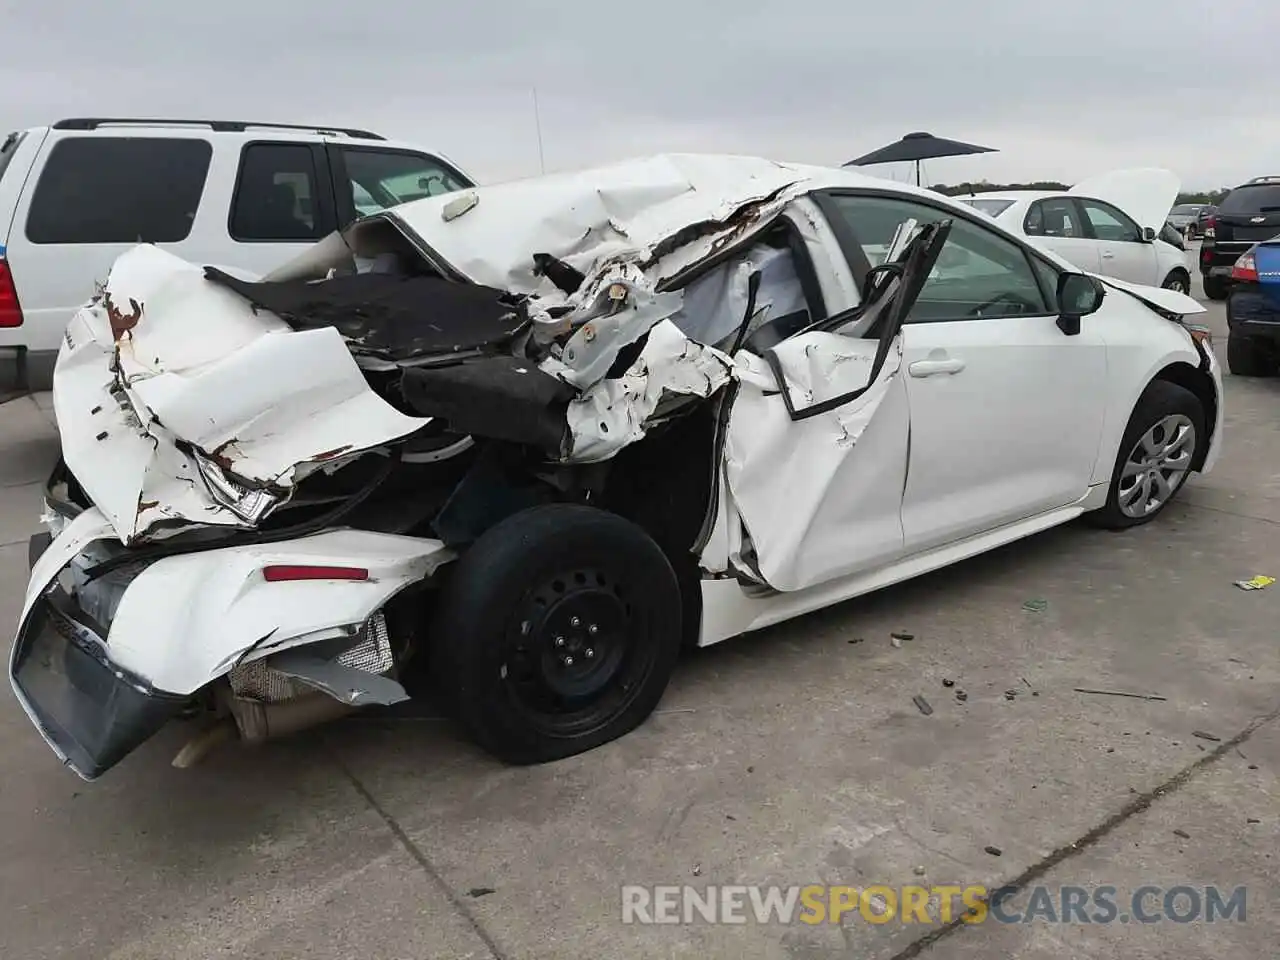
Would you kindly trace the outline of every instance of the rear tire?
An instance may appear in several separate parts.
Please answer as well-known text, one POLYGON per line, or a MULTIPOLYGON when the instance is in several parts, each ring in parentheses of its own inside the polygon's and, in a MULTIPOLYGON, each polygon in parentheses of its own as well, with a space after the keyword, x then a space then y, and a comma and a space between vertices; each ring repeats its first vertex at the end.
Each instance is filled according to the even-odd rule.
POLYGON ((1208 440, 1204 407, 1199 399, 1187 389, 1167 381, 1157 380, 1151 383, 1139 398, 1123 435, 1105 505, 1085 515, 1085 519, 1095 526, 1115 530, 1125 529, 1149 522, 1161 513, 1182 489, 1200 450, 1208 440))
POLYGON ((618 738, 641 724, 659 704, 681 648, 681 599, 676 577, 663 551, 640 527, 614 514, 583 505, 552 504, 519 512, 486 531, 463 555, 443 588, 431 625, 432 672, 459 720, 482 747, 508 764, 533 764, 572 756, 618 738))
POLYGON ((1203 279, 1203 285, 1206 297, 1211 300, 1216 301, 1226 301, 1228 294, 1228 286, 1226 282, 1220 278, 1214 278, 1206 276, 1203 279))
POLYGON ((1273 375, 1276 371, 1277 362, 1274 354, 1268 345, 1255 338, 1229 333, 1227 345, 1227 353, 1228 369, 1232 375, 1248 377, 1263 377, 1273 375))

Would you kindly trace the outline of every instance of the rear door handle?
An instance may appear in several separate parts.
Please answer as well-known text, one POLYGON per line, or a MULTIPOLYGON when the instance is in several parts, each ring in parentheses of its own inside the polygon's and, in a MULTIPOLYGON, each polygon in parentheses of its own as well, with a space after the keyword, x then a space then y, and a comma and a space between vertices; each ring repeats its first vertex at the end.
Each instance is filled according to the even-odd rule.
POLYGON ((1114 252, 1107 250, 1101 253, 1102 259, 1114 259, 1114 252))
POLYGON ((951 359, 923 360, 913 362, 908 366, 909 374, 913 377, 921 378, 941 374, 951 375, 961 372, 965 367, 965 363, 962 359, 950 358, 951 359))

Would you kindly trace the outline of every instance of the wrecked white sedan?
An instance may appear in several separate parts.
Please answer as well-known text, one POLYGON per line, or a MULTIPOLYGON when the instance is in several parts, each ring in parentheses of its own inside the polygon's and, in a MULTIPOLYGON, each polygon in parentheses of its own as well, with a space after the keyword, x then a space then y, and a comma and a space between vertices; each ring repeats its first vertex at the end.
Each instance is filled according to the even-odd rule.
POLYGON ((550 761, 600 745, 638 726, 660 701, 682 644, 708 645, 914 576, 1085 514, 1112 528, 1144 523, 1164 509, 1190 474, 1213 466, 1223 422, 1220 369, 1207 342, 1183 319, 1203 309, 1182 294, 1085 275, 957 201, 851 172, 736 157, 664 156, 416 201, 358 222, 272 275, 252 283, 142 245, 118 259, 103 290, 70 323, 55 373, 54 401, 64 455, 47 488, 46 534, 32 541, 32 573, 10 662, 13 689, 51 748, 82 777, 95 779, 176 717, 197 724, 175 764, 189 765, 222 740, 258 741, 434 687, 478 743, 509 763, 550 761))

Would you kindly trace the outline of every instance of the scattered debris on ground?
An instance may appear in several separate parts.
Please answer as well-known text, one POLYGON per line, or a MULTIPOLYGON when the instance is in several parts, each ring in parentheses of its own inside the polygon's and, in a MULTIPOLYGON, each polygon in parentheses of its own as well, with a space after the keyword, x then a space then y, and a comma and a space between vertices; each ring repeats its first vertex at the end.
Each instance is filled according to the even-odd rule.
POLYGON ((847 641, 850 644, 859 644, 865 641, 863 637, 859 637, 857 638, 851 639, 847 641))
POLYGON ((1007 689, 1004 694, 1006 700, 1011 701, 1017 700, 1018 692, 1016 689, 1007 689))
POLYGON ((933 709, 926 699, 923 696, 917 695, 912 698, 914 703, 922 714, 928 716, 933 713, 933 709))
POLYGON ((692 870, 693 877, 700 876, 702 872, 701 864, 695 864, 692 870))
POLYGON ((1002 856, 1002 852, 1001 848, 989 844, 988 846, 984 847, 984 851, 989 854, 997 857, 1002 856))
POLYGON ((891 638, 903 641, 911 641, 915 639, 914 634, 903 632, 891 632, 891 638))
POLYGON ((485 887, 475 887, 467 890, 467 895, 473 898, 477 898, 490 895, 496 892, 495 888, 485 887))
POLYGON ((1190 835, 1186 832, 1180 829, 1176 829, 1172 831, 1174 835, 1184 839, 1190 839, 1190 835))
POLYGON ((1261 820, 1257 818, 1247 818, 1247 824, 1257 824, 1261 823, 1261 820))
POLYGON ((919 865, 914 868, 914 874, 917 876, 924 876, 926 873, 926 869, 923 865, 919 865))
POLYGON ((966 702, 968 698, 968 694, 964 691, 958 688, 955 693, 956 700, 960 702, 966 702))
POLYGON ((1153 701, 1158 701, 1167 702, 1168 698, 1156 695, 1149 695, 1131 692, 1117 691, 1083 688, 1074 688, 1074 692, 1086 694, 1106 696, 1125 697, 1153 701))
POLYGON ((1197 730, 1192 732, 1192 736, 1204 740, 1214 742, 1221 742, 1221 738, 1205 731, 1197 730))
POLYGON ((945 677, 942 681, 942 685, 947 688, 951 688, 955 686, 955 681, 951 679, 945 679, 945 677))
POLYGON ((1274 578, 1263 575, 1257 575, 1247 580, 1235 581, 1234 585, 1243 590, 1260 590, 1265 588, 1276 582, 1274 578))
POLYGON ((1048 608, 1048 601, 1040 598, 1033 598, 1025 601, 1022 606, 1025 611, 1038 613, 1043 612, 1048 608))

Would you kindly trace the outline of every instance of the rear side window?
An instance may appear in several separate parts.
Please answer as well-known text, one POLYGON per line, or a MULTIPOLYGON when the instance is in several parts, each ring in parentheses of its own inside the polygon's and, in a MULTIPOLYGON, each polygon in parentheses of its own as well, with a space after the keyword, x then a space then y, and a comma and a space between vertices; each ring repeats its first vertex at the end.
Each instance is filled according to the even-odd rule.
POLYGON ((294 242, 320 239, 324 231, 316 207, 318 179, 313 148, 306 143, 253 143, 244 147, 230 221, 230 235, 238 241, 259 242, 294 242))
POLYGON ((188 238, 206 182, 212 151, 210 143, 202 139, 125 137, 77 137, 60 140, 51 150, 32 197, 26 225, 27 240, 40 244, 175 243, 188 238))
POLYGON ((1226 215, 1255 214, 1264 211, 1271 212, 1280 211, 1280 184, 1248 185, 1234 188, 1220 204, 1219 212, 1226 215))
POLYGON ((25 132, 15 132, 0 140, 0 181, 3 177, 25 134, 25 132))

